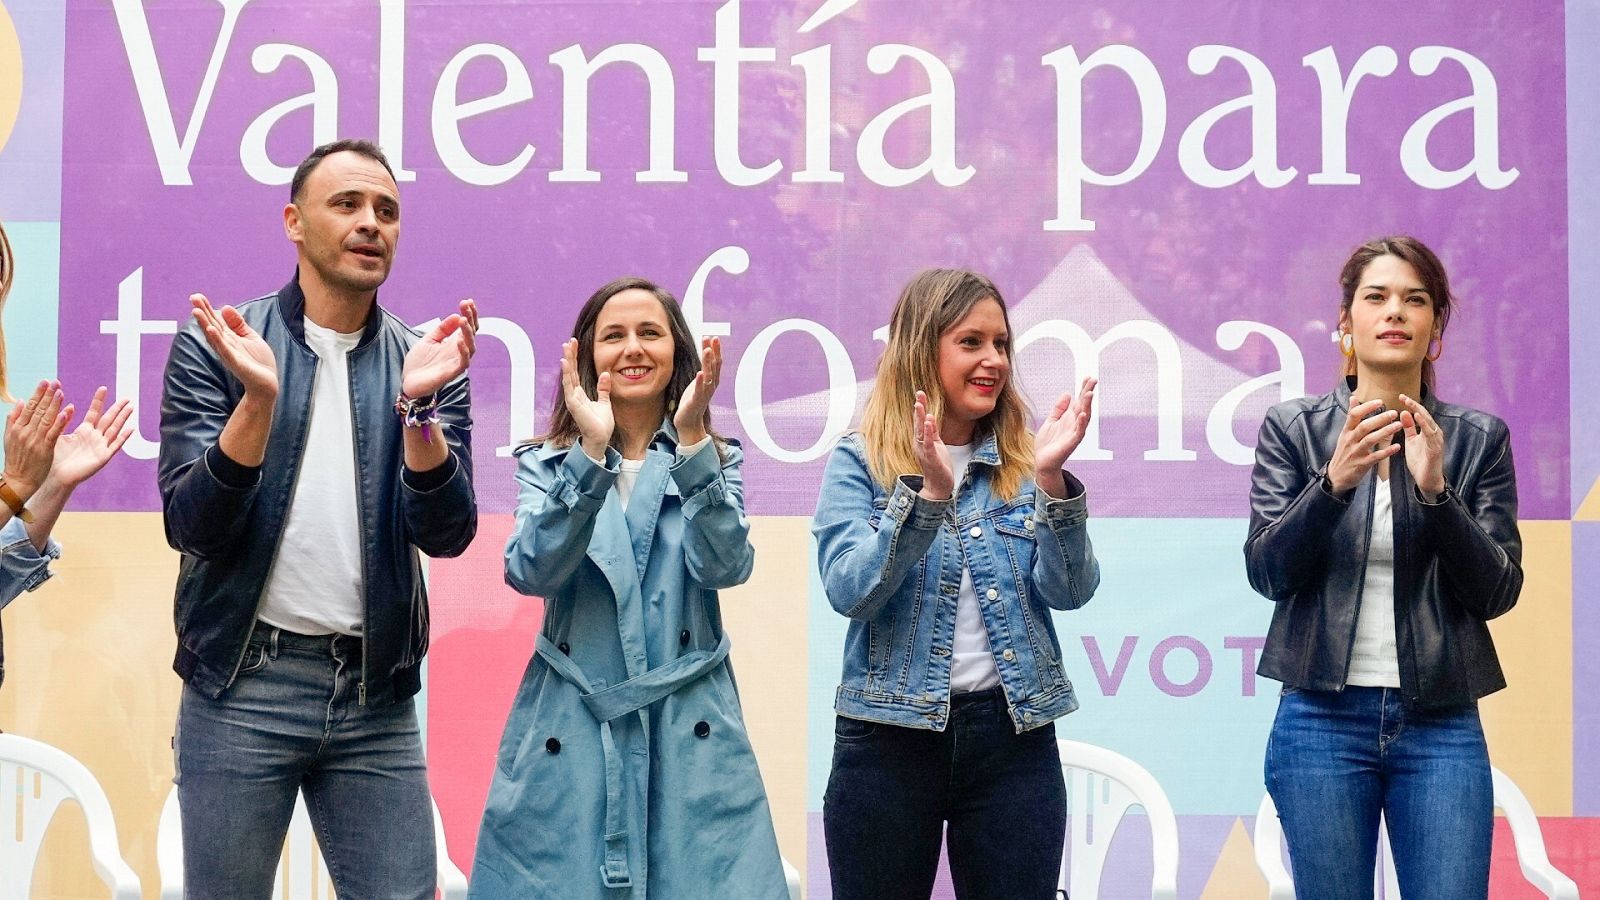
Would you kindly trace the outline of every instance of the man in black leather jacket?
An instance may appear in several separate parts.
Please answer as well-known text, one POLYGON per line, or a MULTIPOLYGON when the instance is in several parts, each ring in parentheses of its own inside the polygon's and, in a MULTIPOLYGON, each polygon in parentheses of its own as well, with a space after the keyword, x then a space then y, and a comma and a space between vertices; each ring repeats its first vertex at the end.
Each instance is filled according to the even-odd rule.
POLYGON ((193 296, 193 319, 174 339, 163 386, 159 480, 168 542, 183 554, 176 594, 177 672, 186 681, 173 745, 183 825, 186 894, 211 898, 266 896, 296 797, 302 791, 339 896, 434 897, 432 810, 414 704, 430 621, 419 555, 454 556, 465 550, 476 530, 467 378, 478 314, 470 299, 423 337, 376 304, 377 287, 387 278, 399 232, 399 192, 382 151, 365 140, 319 146, 298 168, 284 212, 284 230, 297 249, 297 275, 278 292, 217 312, 203 295, 193 296))

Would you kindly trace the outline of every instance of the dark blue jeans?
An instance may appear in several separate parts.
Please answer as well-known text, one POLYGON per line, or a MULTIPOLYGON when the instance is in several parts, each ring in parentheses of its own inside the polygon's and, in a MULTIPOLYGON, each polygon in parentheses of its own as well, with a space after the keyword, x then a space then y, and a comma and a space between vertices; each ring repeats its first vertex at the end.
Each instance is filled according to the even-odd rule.
POLYGON ((257 623, 237 681, 218 701, 185 687, 178 717, 175 766, 182 820, 186 896, 218 900, 265 900, 270 894, 297 792, 304 791, 307 810, 338 897, 432 900, 435 892, 435 855, 431 802, 414 704, 410 699, 378 709, 357 704, 361 646, 356 638, 298 635, 257 623))
POLYGON ((1016 734, 1000 688, 955 697, 946 731, 937 732, 837 717, 834 755, 823 807, 827 854, 834 900, 927 900, 932 890, 947 822, 949 867, 959 900, 1049 900, 1054 897, 1064 846, 1066 823, 1066 795, 1053 724, 1016 734))
POLYGON ((1493 822, 1493 799, 1490 764, 1476 704, 1437 710, 1408 709, 1395 689, 1348 687, 1340 692, 1287 689, 1281 699, 1267 748, 1265 771, 1267 786, 1277 808, 1288 845, 1297 895, 1302 900, 1371 900, 1380 812, 1386 820, 1400 892, 1409 900, 1483 900, 1487 897, 1493 822))

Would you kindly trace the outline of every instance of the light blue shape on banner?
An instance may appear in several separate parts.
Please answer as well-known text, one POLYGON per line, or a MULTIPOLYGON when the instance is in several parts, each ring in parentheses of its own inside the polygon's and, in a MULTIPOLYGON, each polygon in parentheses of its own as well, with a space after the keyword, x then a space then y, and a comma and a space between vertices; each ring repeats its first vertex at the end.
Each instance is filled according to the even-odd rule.
MULTIPOLYGON (((10 222, 5 225, 15 258, 16 277, 3 311, 8 385, 13 397, 25 397, 41 379, 54 377, 57 370, 60 223, 10 222)), ((68 384, 68 400, 86 403, 93 393, 68 384)), ((0 411, 8 412, 13 404, 0 402, 0 411)))
POLYGON ((1241 550, 1248 526, 1245 519, 1091 519, 1090 530, 1102 570, 1102 584, 1094 599, 1081 610, 1055 614, 1065 662, 1082 707, 1058 723, 1058 736, 1105 746, 1130 757, 1152 772, 1180 814, 1249 815, 1258 807, 1263 789, 1262 760, 1280 685, 1253 674, 1273 606, 1248 586, 1241 550))
MULTIPOLYGON (((1256 677, 1253 671, 1271 614, 1271 603, 1253 592, 1246 582, 1241 548, 1248 524, 1242 519, 1090 519, 1090 533, 1102 567, 1102 584, 1093 600, 1083 609, 1055 614, 1065 663, 1082 708, 1057 722, 1058 736, 1110 747, 1144 765, 1163 786, 1179 815, 1249 815, 1257 808, 1263 791, 1262 762, 1267 733, 1276 707, 1277 683, 1256 677)), ((808 810, 819 810, 831 760, 833 691, 837 684, 847 621, 830 609, 814 571, 811 578, 808 810)))

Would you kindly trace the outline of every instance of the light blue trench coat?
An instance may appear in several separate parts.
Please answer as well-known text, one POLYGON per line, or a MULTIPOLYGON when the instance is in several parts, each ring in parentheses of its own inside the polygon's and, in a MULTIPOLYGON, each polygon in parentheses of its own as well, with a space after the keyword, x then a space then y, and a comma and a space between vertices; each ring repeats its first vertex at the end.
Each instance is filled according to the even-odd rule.
POLYGON ((711 442, 681 460, 670 422, 657 434, 624 512, 615 484, 621 457, 612 449, 601 467, 579 448, 534 447, 519 453, 519 508, 506 553, 506 581, 518 591, 547 598, 543 627, 507 722, 478 840, 471 885, 472 898, 558 898, 562 900, 785 899, 787 894, 770 811, 740 710, 716 590, 745 582, 754 566, 739 472, 742 451, 730 443, 721 462, 711 442))

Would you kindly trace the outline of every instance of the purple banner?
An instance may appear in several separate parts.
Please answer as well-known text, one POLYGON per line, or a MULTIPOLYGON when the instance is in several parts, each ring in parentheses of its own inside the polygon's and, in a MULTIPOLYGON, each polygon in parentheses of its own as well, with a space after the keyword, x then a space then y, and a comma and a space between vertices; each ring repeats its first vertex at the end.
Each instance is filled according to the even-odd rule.
POLYGON ((291 276, 294 255, 279 223, 291 169, 313 144, 343 136, 374 136, 401 170, 404 222, 397 266, 379 301, 417 324, 472 296, 488 319, 473 373, 480 498, 486 511, 510 511, 515 500, 506 447, 543 427, 554 390, 559 349, 579 305, 599 284, 629 272, 657 279, 683 298, 705 334, 725 334, 728 376, 717 397, 716 424, 745 442, 753 513, 809 514, 830 438, 856 421, 898 287, 925 265, 971 266, 993 276, 1012 305, 1021 383, 1038 410, 1091 370, 1103 379, 1097 429, 1074 461, 1102 516, 1244 516, 1251 449, 1263 410, 1282 397, 1326 391, 1336 379, 1337 270, 1355 243, 1380 233, 1413 232, 1442 253, 1460 297, 1439 367, 1441 396, 1504 416, 1515 438, 1523 518, 1569 515, 1567 244, 1563 23, 1560 4, 1124 4, 847 2, 317 3, 246 0, 174 4, 74 3, 68 11, 62 202, 61 374, 77 395, 102 382, 139 399, 139 433, 114 473, 82 488, 79 508, 152 509, 161 369, 171 332, 194 290, 229 303, 272 292, 291 276))

